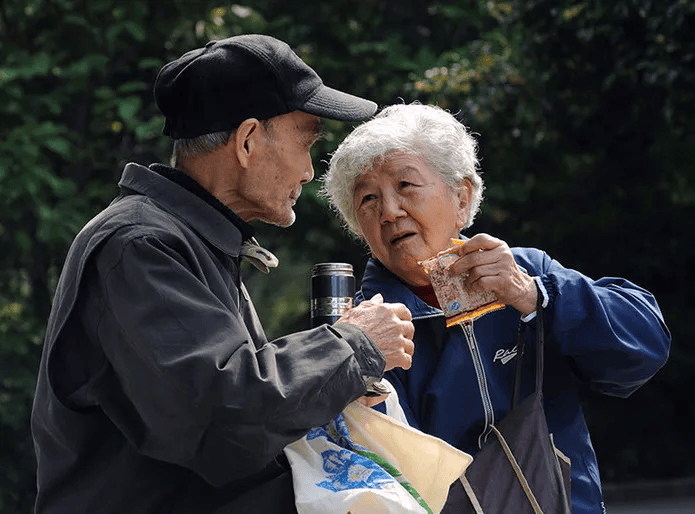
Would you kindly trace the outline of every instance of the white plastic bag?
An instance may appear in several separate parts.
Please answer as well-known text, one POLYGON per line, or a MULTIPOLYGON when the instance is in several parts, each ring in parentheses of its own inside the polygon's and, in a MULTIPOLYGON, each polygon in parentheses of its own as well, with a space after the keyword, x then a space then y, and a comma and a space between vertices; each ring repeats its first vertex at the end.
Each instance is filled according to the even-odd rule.
POLYGON ((431 514, 439 514, 446 500, 449 487, 464 471, 473 458, 441 440, 423 433, 372 409, 353 403, 336 419, 324 426, 312 430, 303 438, 287 446, 285 452, 292 468, 296 504, 299 514, 431 514))
POLYGON ((384 459, 401 472, 412 486, 422 497, 433 512, 438 514, 445 504, 450 485, 461 476, 473 459, 472 456, 459 450, 440 439, 417 430, 379 412, 356 403, 351 403, 344 411, 344 416, 352 441, 367 448, 384 459))

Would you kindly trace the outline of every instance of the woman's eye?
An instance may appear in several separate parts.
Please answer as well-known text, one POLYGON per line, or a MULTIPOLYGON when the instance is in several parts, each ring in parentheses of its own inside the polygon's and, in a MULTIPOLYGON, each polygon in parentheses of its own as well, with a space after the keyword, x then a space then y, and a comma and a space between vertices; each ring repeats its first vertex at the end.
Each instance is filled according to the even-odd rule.
POLYGON ((402 188, 407 187, 411 185, 413 185, 409 182, 405 181, 401 181, 399 184, 399 187, 402 188))
POLYGON ((368 195, 364 195, 361 201, 361 204, 363 204, 371 200, 376 197, 372 194, 366 194, 368 195))

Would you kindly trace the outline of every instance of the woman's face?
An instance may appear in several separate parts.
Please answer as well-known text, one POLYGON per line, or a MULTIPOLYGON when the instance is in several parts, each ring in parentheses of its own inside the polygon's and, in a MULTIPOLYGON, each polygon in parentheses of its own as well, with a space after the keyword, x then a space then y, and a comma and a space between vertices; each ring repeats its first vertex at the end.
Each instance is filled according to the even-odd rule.
POLYGON ((356 219, 362 235, 367 242, 374 257, 411 286, 422 286, 430 283, 426 273, 418 263, 451 246, 450 238, 458 238, 460 230, 466 223, 470 198, 470 184, 466 181, 458 191, 454 190, 418 156, 397 152, 388 156, 356 179, 353 201, 356 219))

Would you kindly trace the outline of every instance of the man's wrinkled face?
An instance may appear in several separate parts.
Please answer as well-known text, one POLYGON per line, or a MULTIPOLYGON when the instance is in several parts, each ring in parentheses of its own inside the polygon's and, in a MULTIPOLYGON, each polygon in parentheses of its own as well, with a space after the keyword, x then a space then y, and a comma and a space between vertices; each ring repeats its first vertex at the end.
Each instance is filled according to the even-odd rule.
POLYGON ((314 173, 310 149, 323 132, 319 117, 299 111, 289 113, 272 118, 270 123, 265 123, 261 127, 266 137, 260 139, 260 147, 255 151, 258 158, 244 191, 244 199, 252 206, 254 212, 251 219, 260 219, 266 222, 284 227, 290 226, 295 221, 296 215, 293 208, 301 193, 302 185, 312 180, 314 173))
POLYGON ((430 284, 424 269, 417 263, 451 246, 450 238, 458 238, 460 229, 465 225, 470 197, 470 187, 466 181, 457 191, 453 189, 418 156, 398 152, 390 154, 356 179, 353 199, 355 214, 361 234, 367 242, 374 257, 408 284, 418 286, 430 284))

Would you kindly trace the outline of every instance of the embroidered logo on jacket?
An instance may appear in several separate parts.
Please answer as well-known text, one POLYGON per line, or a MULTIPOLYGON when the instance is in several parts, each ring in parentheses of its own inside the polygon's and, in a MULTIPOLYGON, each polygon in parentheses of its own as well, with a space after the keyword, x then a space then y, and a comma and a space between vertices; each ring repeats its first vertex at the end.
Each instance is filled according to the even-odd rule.
POLYGON ((497 350, 493 359, 493 363, 499 361, 504 365, 514 358, 517 354, 517 346, 512 347, 514 348, 508 349, 501 349, 497 350))

